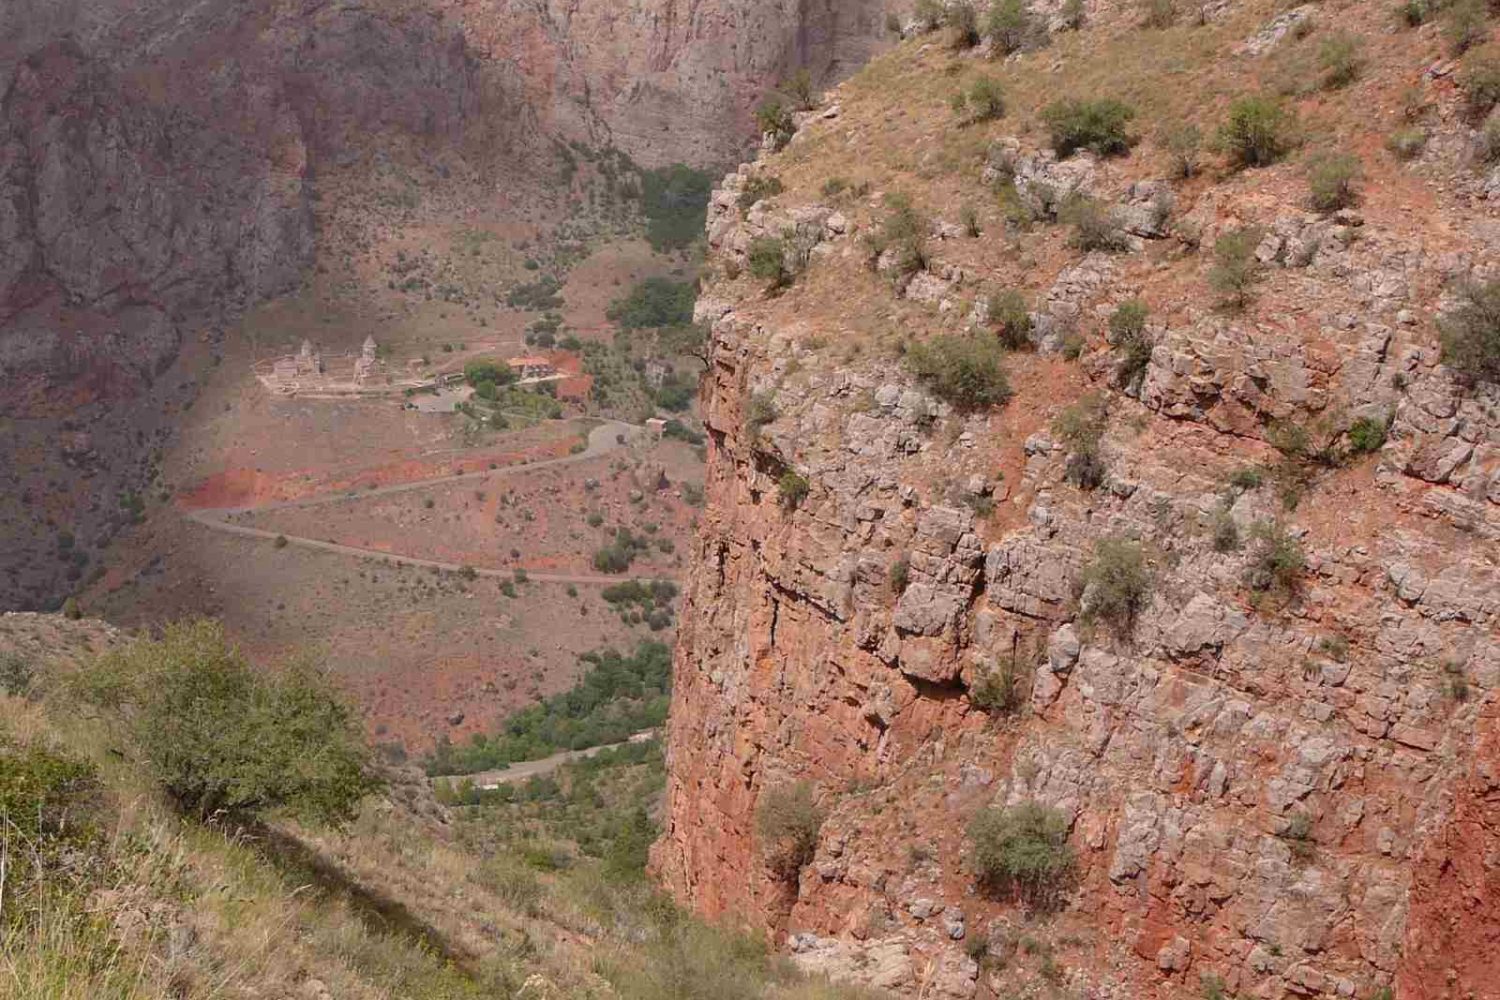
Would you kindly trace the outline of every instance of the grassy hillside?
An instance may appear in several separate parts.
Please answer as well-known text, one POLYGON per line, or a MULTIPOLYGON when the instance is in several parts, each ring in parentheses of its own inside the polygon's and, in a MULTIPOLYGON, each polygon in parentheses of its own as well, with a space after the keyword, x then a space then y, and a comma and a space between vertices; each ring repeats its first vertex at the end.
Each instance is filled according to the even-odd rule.
POLYGON ((129 639, 100 624, 25 614, 0 617, 0 919, 0 997, 34 1000, 143 1000, 162 997, 389 998, 432 1000, 466 997, 832 997, 848 995, 795 975, 771 959, 763 942, 691 921, 655 892, 642 875, 661 783, 660 753, 638 751, 589 762, 507 801, 467 810, 461 820, 437 804, 416 771, 390 769, 347 739, 355 728, 309 666, 249 666, 210 624, 167 632, 164 640, 129 639))

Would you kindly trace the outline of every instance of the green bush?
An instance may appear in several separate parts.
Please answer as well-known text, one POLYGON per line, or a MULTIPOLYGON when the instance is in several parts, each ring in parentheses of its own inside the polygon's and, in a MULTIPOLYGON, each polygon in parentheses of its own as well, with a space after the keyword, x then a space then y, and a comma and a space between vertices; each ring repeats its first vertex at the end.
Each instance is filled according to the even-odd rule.
MULTIPOLYGON (((913 15, 919 29, 925 31, 934 31, 945 22, 947 14, 947 8, 942 0, 916 0, 913 9, 913 15)), ((893 31, 900 32, 899 18, 893 31)))
POLYGON ((1475 121, 1483 120, 1495 108, 1500 105, 1500 53, 1491 50, 1476 54, 1468 60, 1460 77, 1460 84, 1465 96, 1466 113, 1475 121))
POLYGON ((1098 540, 1091 562, 1085 567, 1081 581, 1083 586, 1081 619, 1087 626, 1101 621, 1118 637, 1126 637, 1132 632, 1139 616, 1151 604, 1154 581, 1143 546, 1138 542, 1124 537, 1111 537, 1098 540))
POLYGON ((1491 115, 1482 125, 1475 148, 1475 154, 1479 161, 1485 164, 1492 164, 1500 160, 1500 120, 1491 115))
POLYGON ((915 207, 907 195, 894 193, 886 197, 885 202, 888 212, 879 230, 867 236, 867 246, 876 261, 890 249, 895 255, 891 273, 897 280, 925 269, 929 263, 926 245, 927 236, 931 226, 930 220, 915 207))
POLYGON ((770 290, 779 289, 790 283, 791 275, 785 263, 786 246, 785 241, 777 237, 761 236, 753 239, 748 251, 749 272, 756 278, 765 282, 770 290))
POLYGON ((978 45, 980 40, 979 21, 977 10, 969 0, 958 0, 949 5, 944 12, 943 20, 950 33, 950 43, 955 50, 969 49, 978 45))
POLYGON ((763 100, 755 112, 756 123, 762 135, 769 138, 773 149, 781 149, 791 139, 795 132, 792 109, 777 96, 773 95, 763 100))
POLYGON ((1358 200, 1358 186, 1362 177, 1361 163, 1357 157, 1348 153, 1336 153, 1321 156, 1312 161, 1308 170, 1308 180, 1311 204, 1314 209, 1321 212, 1331 212, 1353 206, 1358 200))
POLYGON ((1088 196, 1074 195, 1065 202, 1059 213, 1061 219, 1075 228, 1071 239, 1072 245, 1085 252, 1099 251, 1108 252, 1120 252, 1128 249, 1130 245, 1128 234, 1123 229, 1112 207, 1088 196))
POLYGON ((1368 417, 1362 417, 1355 420, 1346 431, 1351 453, 1357 455, 1372 453, 1379 450, 1385 443, 1387 436, 1387 426, 1386 421, 1368 417))
POLYGON ((806 478, 795 472, 788 470, 777 480, 781 506, 788 510, 795 510, 807 496, 810 489, 810 483, 806 478))
POLYGON ((1059 15, 1062 29, 1077 31, 1082 29, 1086 20, 1086 10, 1084 0, 1064 0, 1059 15))
POLYGON ((1260 95, 1248 95, 1231 102, 1227 117, 1217 133, 1217 144, 1235 166, 1242 168, 1262 167, 1274 163, 1286 154, 1293 145, 1294 118, 1276 98, 1260 95))
POLYGON ((183 812, 205 819, 220 813, 252 817, 280 808, 312 820, 335 823, 352 818, 362 797, 379 786, 354 715, 317 671, 297 663, 275 674, 256 671, 226 639, 219 623, 204 620, 168 625, 160 639, 143 638, 102 658, 80 677, 84 692, 98 704, 123 712, 131 739, 153 776, 183 812))
POLYGON ((974 707, 991 714, 1002 715, 1015 714, 1025 703, 1024 676, 1015 660, 1012 656, 981 672, 969 689, 969 698, 974 707))
POLYGON ((988 320, 996 330, 1000 342, 1007 350, 1023 350, 1033 346, 1030 337, 1033 327, 1033 322, 1024 296, 1018 290, 1010 289, 991 296, 987 303, 988 320))
POLYGON ((1396 8, 1396 14, 1398 21, 1408 27, 1417 27, 1427 22, 1434 15, 1438 0, 1400 0, 1396 8))
POLYGON ((792 75, 782 82, 779 88, 780 92, 786 96, 793 109, 803 111, 809 110, 815 106, 815 94, 811 74, 807 68, 801 66, 792 75))
POLYGON ((967 112, 971 120, 978 122, 994 120, 1004 116, 1006 109, 1004 91, 999 81, 987 76, 982 76, 974 82, 968 90, 961 93, 954 107, 967 112))
POLYGON ((31 693, 35 677, 35 670, 31 660, 20 653, 8 651, 0 651, 0 693, 13 697, 26 697, 31 693))
POLYGON ((1263 235, 1258 227, 1243 227, 1223 234, 1216 240, 1213 252, 1215 260, 1208 277, 1210 286, 1219 293, 1225 304, 1238 310, 1243 310, 1251 299, 1254 287, 1262 276, 1261 266, 1254 253, 1263 235))
POLYGON ((1038 36, 1039 28, 1026 0, 996 0, 991 4, 985 23, 985 33, 991 40, 994 53, 998 55, 1008 55, 1024 48, 1038 36))
POLYGON ((1170 157, 1173 167, 1172 171, 1175 176, 1181 179, 1191 178, 1197 174, 1200 166, 1199 159, 1203 136, 1197 126, 1186 122, 1180 122, 1165 129, 1161 135, 1160 144, 1170 157))
POLYGON ((1120 389, 1133 390, 1138 387, 1149 365, 1153 346, 1147 334, 1146 326, 1149 310, 1145 303, 1138 299, 1128 299, 1115 309, 1109 320, 1109 327, 1119 361, 1114 378, 1115 385, 1120 389))
POLYGON ((1418 126, 1402 128, 1391 134, 1386 143, 1387 148, 1400 160, 1410 160, 1419 156, 1425 147, 1428 139, 1426 131, 1418 126))
POLYGON ((783 185, 779 178, 757 174, 752 176, 745 182, 737 200, 737 205, 741 212, 748 211, 753 205, 762 200, 780 194, 784 189, 783 185))
POLYGON ((1460 304, 1439 321, 1443 363, 1465 378, 1500 384, 1500 280, 1483 283, 1473 283, 1463 289, 1460 304))
POLYGON ((642 174, 642 208, 647 221, 647 239, 658 252, 666 252, 687 247, 699 239, 704 233, 708 200, 712 192, 713 176, 680 163, 646 172, 642 174))
POLYGON ((1059 158, 1065 158, 1080 149, 1087 149, 1099 156, 1123 155, 1129 151, 1132 141, 1128 131, 1129 122, 1135 117, 1134 109, 1120 101, 1113 99, 1086 100, 1064 99, 1050 104, 1041 111, 1041 118, 1049 131, 1052 148, 1059 158))
POLYGON ((606 311, 606 317, 623 329, 645 329, 689 325, 692 321, 693 310, 697 297, 696 282, 675 280, 659 277, 649 277, 635 284, 626 295, 611 302, 606 311))
POLYGON ((1238 525, 1231 512, 1229 503, 1225 500, 1216 509, 1213 516, 1213 525, 1212 546, 1215 552, 1226 553, 1239 550, 1241 543, 1238 525))
POLYGON ((795 879, 800 870, 814 858, 824 815, 816 803, 812 787, 805 781, 769 789, 761 795, 755 814, 755 828, 760 852, 767 866, 776 876, 785 880, 795 879))
POLYGON ((1324 89, 1338 89, 1349 85, 1357 79, 1366 65, 1363 40, 1351 33, 1340 31, 1328 35, 1322 42, 1318 51, 1318 61, 1322 73, 1321 84, 1324 89))
POLYGON ((995 806, 984 809, 973 818, 967 828, 971 862, 981 888, 987 891, 1013 895, 1034 909, 1046 911, 1056 907, 1071 884, 1075 871, 1075 860, 1068 842, 1068 822, 1065 814, 1035 802, 1026 802, 1011 808, 995 806))
POLYGON ((1011 396, 1010 385, 1002 363, 1003 350, 996 338, 986 335, 944 334, 912 347, 906 357, 908 368, 939 397, 960 410, 969 411, 1004 405, 1011 396))
POLYGON ((476 387, 483 383, 488 383, 494 386, 506 385, 518 378, 509 366, 490 359, 477 359, 464 364, 464 377, 467 384, 476 387))
POLYGON ((1301 545, 1282 524, 1272 522, 1259 522, 1252 528, 1251 535, 1253 545, 1245 576, 1246 585, 1258 595, 1286 599, 1293 595, 1297 589, 1306 566, 1306 557, 1301 545))
POLYGON ((1108 471, 1102 457, 1101 446, 1103 437, 1108 425, 1109 401, 1103 394, 1095 393, 1084 397, 1061 412, 1052 424, 1053 430, 1068 450, 1065 477, 1081 489, 1092 490, 1103 484, 1108 471))
POLYGON ((1460 55, 1488 40, 1490 34, 1487 22, 1487 7, 1484 0, 1455 0, 1448 5, 1444 35, 1453 54, 1460 55))
POLYGON ((903 555, 891 563, 887 574, 889 587, 893 593, 899 595, 905 591, 910 581, 910 563, 907 556, 903 555))

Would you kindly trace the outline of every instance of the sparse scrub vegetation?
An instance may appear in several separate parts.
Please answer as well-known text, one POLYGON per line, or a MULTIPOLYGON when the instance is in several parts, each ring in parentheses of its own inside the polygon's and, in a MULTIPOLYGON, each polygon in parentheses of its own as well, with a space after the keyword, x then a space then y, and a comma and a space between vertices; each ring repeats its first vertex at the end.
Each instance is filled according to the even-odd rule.
POLYGON ((1217 133, 1217 145, 1236 168, 1251 168, 1268 166, 1282 158, 1293 146, 1293 117, 1277 98, 1260 95, 1249 95, 1237 99, 1231 103, 1227 117, 1217 133))
POLYGON ((1262 268, 1255 254, 1263 234, 1258 227, 1243 227, 1223 234, 1217 239, 1213 249, 1214 263, 1209 273, 1209 284, 1221 297, 1224 304, 1236 310, 1244 310, 1253 296, 1253 289, 1262 277, 1262 268))
POLYGON ((929 263, 926 246, 927 236, 931 226, 930 220, 915 208, 908 196, 897 193, 886 196, 887 214, 879 230, 867 237, 867 245, 876 263, 888 252, 892 255, 890 273, 897 282, 925 269, 929 263))
POLYGON ((1487 117, 1493 109, 1500 105, 1500 51, 1492 48, 1474 54, 1466 60, 1460 76, 1460 85, 1464 93, 1466 114, 1477 123, 1487 117))
POLYGON ((977 46, 981 39, 978 13, 973 3, 968 0, 958 0, 947 7, 943 14, 943 20, 949 32, 950 46, 956 50, 966 50, 977 46))
POLYGON ((1114 379, 1116 387, 1132 392, 1139 387, 1150 362, 1153 346, 1147 333, 1146 325, 1149 311, 1145 303, 1138 299, 1129 299, 1119 305, 1109 319, 1109 327, 1118 361, 1114 379))
POLYGON ((1325 89, 1339 89, 1349 85, 1359 78, 1367 62, 1363 40, 1351 33, 1339 31, 1332 33, 1323 39, 1318 50, 1318 61, 1321 71, 1321 86, 1325 89))
POLYGON ((807 479, 794 471, 788 470, 782 474, 778 481, 778 489, 781 506, 788 511, 797 509, 810 491, 810 484, 807 479))
POLYGON ((1362 455, 1378 451, 1385 443, 1387 436, 1387 426, 1386 421, 1368 417, 1359 417, 1349 427, 1346 433, 1351 454, 1362 455))
POLYGON ((771 95, 764 99, 755 112, 755 119, 760 132, 770 143, 773 149, 780 149, 786 145, 795 133, 795 127, 792 110, 778 95, 771 95))
POLYGON ((905 591, 910 581, 910 561, 904 554, 892 562, 887 573, 888 584, 892 593, 899 595, 905 591))
POLYGON ((1002 56, 1018 52, 1033 42, 1039 33, 1036 19, 1025 0, 996 0, 991 6, 985 21, 985 34, 990 38, 994 53, 1002 56))
POLYGON ((784 188, 780 179, 774 176, 756 174, 746 180, 737 199, 737 205, 741 212, 746 212, 758 202, 782 193, 784 188))
POLYGON ((1002 659, 981 672, 969 688, 969 698, 972 705, 980 710, 996 715, 1011 715, 1019 711, 1025 703, 1024 673, 1014 657, 1002 659))
POLYGON ((1312 208, 1320 212, 1332 212, 1351 207, 1359 201, 1358 187, 1362 178, 1362 167, 1357 157, 1348 153, 1334 153, 1321 156, 1313 160, 1307 174, 1312 208))
POLYGON ((1412 160, 1419 156, 1425 148, 1428 137, 1426 131, 1419 127, 1404 127, 1397 130, 1390 135, 1386 144, 1388 150, 1400 160, 1412 160))
POLYGON ((1103 622, 1117 638, 1126 638, 1131 634, 1138 618, 1151 603, 1154 581, 1144 548, 1139 542, 1123 537, 1108 537, 1100 540, 1095 546, 1093 558, 1084 570, 1081 582, 1083 587, 1081 619, 1085 625, 1103 622))
POLYGON ((987 76, 980 76, 968 89, 957 94, 954 101, 954 110, 973 122, 982 122, 995 120, 1004 116, 1006 109, 1004 90, 999 81, 987 76))
POLYGON ((792 881, 814 857, 823 820, 823 814, 816 802, 812 786, 804 781, 769 789, 762 794, 755 811, 755 827, 760 853, 768 868, 779 878, 792 881))
POLYGON ((760 236, 753 239, 747 254, 750 273, 754 277, 766 283, 767 289, 771 291, 781 289, 791 282, 791 274, 786 265, 786 242, 778 237, 760 236))
POLYGON ((1065 814, 1036 802, 1026 802, 1011 808, 992 806, 984 809, 972 819, 967 829, 971 863, 981 887, 989 892, 1014 896, 1033 909, 1047 912, 1060 904, 1074 877, 1075 860, 1068 842, 1068 822, 1065 814))
POLYGON ((1190 123, 1183 122, 1169 126, 1161 134, 1160 145, 1167 153, 1172 164, 1172 173, 1179 179, 1187 179, 1196 175, 1200 168, 1200 155, 1202 144, 1202 136, 1198 127, 1190 123))
POLYGON ((1453 0, 1447 6, 1443 33, 1451 52, 1456 56, 1461 55, 1473 48, 1482 44, 1489 38, 1489 28, 1487 22, 1487 7, 1484 0, 1453 0))
POLYGON ((1082 148, 1101 156, 1125 155, 1133 142, 1127 128, 1136 115, 1134 109, 1119 100, 1105 98, 1094 100, 1065 99, 1051 103, 1042 110, 1041 119, 1048 129, 1052 147, 1058 158, 1066 158, 1082 148))
POLYGON ((1097 393, 1086 396, 1062 411, 1053 423, 1053 430, 1068 450, 1065 478, 1082 490, 1093 490, 1103 484, 1108 472, 1101 450, 1102 440, 1108 425, 1108 399, 1102 394, 1097 393))
POLYGON ((986 305, 988 320, 995 330, 1000 343, 1008 350, 1021 350, 1030 348, 1033 322, 1024 296, 1017 290, 1009 289, 991 296, 986 305))
POLYGON ((961 410, 970 411, 1004 405, 1011 396, 1010 384, 1003 366, 1003 349, 996 338, 987 335, 943 334, 913 346, 906 355, 908 367, 939 397, 961 410))
POLYGON ((1301 545, 1283 524, 1273 522, 1259 522, 1251 530, 1252 549, 1245 576, 1246 584, 1258 599, 1270 599, 1283 602, 1295 595, 1306 567, 1306 557, 1301 545))
POLYGON ((1101 251, 1106 252, 1120 252, 1130 248, 1129 237, 1122 227, 1112 207, 1088 196, 1076 195, 1065 201, 1059 213, 1062 220, 1074 227, 1071 241, 1073 246, 1085 252, 1101 251))
POLYGON ((1466 379, 1500 384, 1500 280, 1485 282, 1471 282, 1462 289, 1460 305, 1439 320, 1443 362, 1466 379))

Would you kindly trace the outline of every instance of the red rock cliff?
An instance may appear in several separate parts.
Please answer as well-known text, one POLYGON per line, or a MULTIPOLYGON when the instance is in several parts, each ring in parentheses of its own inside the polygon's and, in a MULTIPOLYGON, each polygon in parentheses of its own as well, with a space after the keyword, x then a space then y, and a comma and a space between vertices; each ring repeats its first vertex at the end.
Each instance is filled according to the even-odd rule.
MULTIPOLYGON (((963 56, 913 44, 855 77, 804 122, 789 147, 729 176, 709 221, 714 278, 698 306, 714 337, 704 397, 710 441, 707 503, 682 617, 670 727, 667 825, 653 861, 667 887, 695 909, 769 930, 800 964, 911 996, 1028 996, 1064 985, 1074 996, 1171 998, 1202 995, 1448 998, 1496 996, 1494 686, 1499 683, 1500 397, 1439 363, 1435 317, 1454 307, 1454 277, 1484 280, 1500 261, 1471 208, 1481 184, 1454 142, 1453 94, 1435 85, 1431 159, 1384 175, 1357 212, 1308 214, 1291 167, 1171 185, 1162 153, 1144 147, 1124 159, 1058 158, 1018 125, 1027 110, 955 139, 939 79, 969 79, 963 56), (965 826, 980 810, 1030 802, 1063 815, 1078 868, 1060 913, 1046 917, 978 886, 965 826), (1014 397, 1004 407, 958 412, 909 372, 910 342, 971 329, 994 336, 986 302, 1005 287, 1023 290, 1030 350, 1006 357, 1014 397), (1087 621, 1099 595, 1083 583, 1104 539, 1138 545, 1150 567, 1150 601, 1127 629, 1087 621), (823 813, 814 851, 793 877, 772 869, 756 818, 772 793, 809 785, 823 813), (1243 313, 1216 306, 1199 247, 1247 222, 1258 228, 1259 292, 1243 313), (1052 213, 1063 189, 1092 198, 1122 234, 1109 250, 1084 252, 1052 213), (1127 380, 1107 317, 1133 296, 1150 304, 1150 358, 1127 380), (898 190, 918 208, 924 259, 915 267, 862 237, 881 232, 898 190), (1056 418, 1086 398, 1097 400, 1099 482, 1080 483, 1077 448, 1056 418), (1306 556, 1282 594, 1260 576, 1272 536, 1306 556), (1362 415, 1388 431, 1367 456, 1343 434, 1362 415), (1284 438, 1295 424, 1339 452, 1324 465, 1284 438), (783 253, 780 287, 766 291, 765 241, 783 253), (970 198, 987 184, 1004 186, 1008 214, 970 198)), ((1202 47, 1232 89, 1260 70, 1241 42, 1261 37, 1273 11, 1249 4, 1220 14, 1202 47)), ((1371 70, 1349 106, 1375 104, 1424 57, 1408 50, 1371 70)), ((1355 5, 1351 25, 1384 32, 1386 12, 1355 5)), ((1021 60, 1005 86, 1023 90, 1035 64, 1021 60)), ((1100 36, 1140 30, 1100 13, 1100 36)))

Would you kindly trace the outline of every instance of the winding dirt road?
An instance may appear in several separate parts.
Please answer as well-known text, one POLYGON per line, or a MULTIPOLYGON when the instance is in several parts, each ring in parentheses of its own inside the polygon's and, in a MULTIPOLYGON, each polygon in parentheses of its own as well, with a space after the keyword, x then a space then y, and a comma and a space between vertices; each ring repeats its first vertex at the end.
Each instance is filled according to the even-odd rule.
MULTIPOLYGON (((471 570, 477 576, 513 579, 516 570, 485 568, 424 559, 230 523, 227 518, 240 514, 329 505, 355 500, 422 490, 433 486, 514 474, 580 462, 623 449, 625 440, 641 428, 619 421, 607 421, 590 431, 586 448, 576 454, 455 475, 446 475, 359 491, 341 491, 334 494, 251 506, 192 509, 184 512, 190 522, 223 533, 273 542, 284 538, 285 544, 387 563, 454 572, 471 570)), ((527 581, 563 584, 608 586, 632 578, 621 575, 567 574, 534 573, 527 571, 527 581)), ((641 579, 671 579, 666 576, 641 579)))

